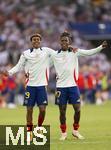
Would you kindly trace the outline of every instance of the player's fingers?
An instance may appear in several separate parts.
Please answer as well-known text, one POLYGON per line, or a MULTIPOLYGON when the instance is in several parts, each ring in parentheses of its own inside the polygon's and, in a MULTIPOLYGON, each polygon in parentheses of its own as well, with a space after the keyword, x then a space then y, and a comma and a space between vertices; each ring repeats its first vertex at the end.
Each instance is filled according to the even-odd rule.
POLYGON ((107 41, 103 41, 102 46, 104 48, 106 48, 108 45, 107 41))
POLYGON ((78 50, 78 48, 73 48, 73 52, 76 53, 78 50))
POLYGON ((8 76, 8 71, 4 71, 1 73, 5 76, 8 76))

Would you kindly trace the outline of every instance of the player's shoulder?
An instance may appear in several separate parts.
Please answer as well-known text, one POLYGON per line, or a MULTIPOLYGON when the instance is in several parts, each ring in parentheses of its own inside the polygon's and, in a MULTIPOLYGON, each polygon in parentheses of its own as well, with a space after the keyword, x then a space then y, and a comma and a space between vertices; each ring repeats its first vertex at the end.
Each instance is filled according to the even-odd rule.
POLYGON ((31 53, 31 49, 27 49, 26 51, 25 49, 23 53, 22 53, 24 56, 30 54, 31 53))
POLYGON ((47 47, 42 47, 42 50, 48 54, 48 56, 53 56, 55 54, 55 50, 51 48, 47 47))
POLYGON ((41 49, 45 51, 52 50, 54 50, 48 47, 41 47, 41 49))
POLYGON ((30 49, 26 49, 28 50, 24 50, 21 55, 23 57, 26 59, 30 56, 30 49))
POLYGON ((75 48, 71 49, 71 52, 74 57, 77 57, 80 50, 81 49, 77 47, 73 47, 75 48))

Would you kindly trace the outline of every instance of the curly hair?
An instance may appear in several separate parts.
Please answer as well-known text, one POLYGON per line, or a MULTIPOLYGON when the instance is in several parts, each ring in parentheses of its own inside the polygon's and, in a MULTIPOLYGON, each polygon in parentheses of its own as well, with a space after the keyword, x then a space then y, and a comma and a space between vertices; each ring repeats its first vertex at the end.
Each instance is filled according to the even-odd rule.
POLYGON ((71 43, 73 41, 73 37, 68 31, 64 31, 60 36, 60 38, 64 37, 68 37, 70 40, 71 43))

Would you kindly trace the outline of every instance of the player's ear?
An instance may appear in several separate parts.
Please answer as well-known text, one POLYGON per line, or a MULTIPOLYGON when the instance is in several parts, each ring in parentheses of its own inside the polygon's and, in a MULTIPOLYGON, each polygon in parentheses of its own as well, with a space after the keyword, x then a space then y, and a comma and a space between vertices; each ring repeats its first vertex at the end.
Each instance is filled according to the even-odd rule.
POLYGON ((69 43, 71 46, 72 42, 72 39, 70 37, 69 39, 69 43))
POLYGON ((72 44, 73 40, 73 36, 71 34, 69 40, 70 40, 70 44, 72 44))

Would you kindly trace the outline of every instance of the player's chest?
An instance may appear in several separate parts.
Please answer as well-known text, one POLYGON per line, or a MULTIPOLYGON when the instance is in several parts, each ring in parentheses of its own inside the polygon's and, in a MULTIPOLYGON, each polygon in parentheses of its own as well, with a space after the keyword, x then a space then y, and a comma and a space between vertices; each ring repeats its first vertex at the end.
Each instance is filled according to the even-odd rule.
POLYGON ((30 63, 37 62, 40 61, 38 62, 43 61, 47 59, 47 54, 44 52, 34 52, 30 53, 27 57, 27 61, 30 63))
POLYGON ((57 54, 55 57, 55 63, 60 64, 65 64, 70 63, 74 61, 74 56, 72 54, 66 53, 60 53, 62 54, 57 54))

